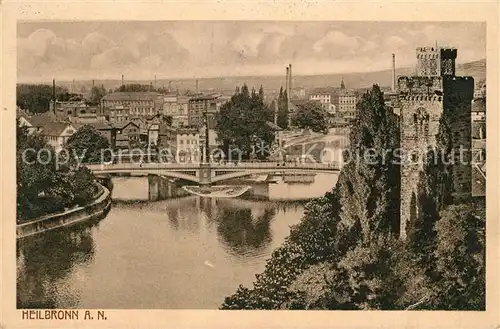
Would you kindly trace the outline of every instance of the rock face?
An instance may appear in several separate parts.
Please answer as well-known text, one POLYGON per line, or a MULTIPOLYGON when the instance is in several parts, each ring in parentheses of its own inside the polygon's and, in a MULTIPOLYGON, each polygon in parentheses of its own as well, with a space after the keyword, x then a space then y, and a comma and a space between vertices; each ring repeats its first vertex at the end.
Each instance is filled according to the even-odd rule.
POLYGON ((471 168, 470 164, 471 136, 471 108, 474 90, 474 81, 472 77, 455 77, 455 59, 457 55, 456 49, 444 48, 428 48, 417 48, 417 75, 409 77, 405 76, 398 78, 399 96, 399 103, 401 110, 400 126, 401 130, 401 148, 404 158, 401 167, 401 208, 400 235, 404 240, 407 222, 417 215, 418 210, 415 203, 420 175, 428 149, 440 147, 438 140, 438 136, 441 130, 446 126, 451 152, 451 178, 453 182, 452 193, 456 200, 471 195, 471 168), (462 159, 460 153, 461 148, 467 151, 462 153, 462 159))

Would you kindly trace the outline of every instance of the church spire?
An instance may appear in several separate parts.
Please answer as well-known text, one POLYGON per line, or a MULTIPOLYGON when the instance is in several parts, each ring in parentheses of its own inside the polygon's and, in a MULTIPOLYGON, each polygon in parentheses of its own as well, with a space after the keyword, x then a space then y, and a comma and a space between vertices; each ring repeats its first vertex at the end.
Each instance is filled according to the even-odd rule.
POLYGON ((343 78, 342 77, 341 84, 340 88, 342 89, 345 89, 345 86, 343 78))

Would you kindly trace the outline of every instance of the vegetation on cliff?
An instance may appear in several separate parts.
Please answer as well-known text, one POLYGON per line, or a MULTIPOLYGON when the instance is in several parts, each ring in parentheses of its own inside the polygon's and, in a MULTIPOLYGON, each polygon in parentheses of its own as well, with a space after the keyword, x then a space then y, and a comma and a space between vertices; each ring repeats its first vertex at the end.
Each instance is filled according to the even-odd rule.
POLYGON ((18 126, 17 131, 16 158, 17 182, 17 221, 25 220, 51 213, 61 211, 69 207, 86 204, 93 199, 95 191, 94 176, 86 167, 73 168, 58 162, 54 149, 39 136, 34 134, 28 134, 27 128, 18 126))
POLYGON ((420 194, 415 201, 419 210, 414 220, 407 228, 407 240, 399 240, 400 168, 396 150, 399 146, 399 127, 396 116, 384 106, 383 95, 377 85, 364 94, 358 104, 359 114, 350 136, 350 146, 345 155, 346 163, 332 192, 307 204, 305 214, 300 224, 292 227, 290 235, 280 247, 274 251, 262 274, 257 274, 252 289, 240 286, 234 294, 225 298, 221 309, 456 309, 485 309, 485 288, 484 284, 485 216, 477 209, 484 209, 484 202, 453 205, 441 201, 448 200, 447 177, 440 172, 440 164, 426 163, 420 182, 420 194))

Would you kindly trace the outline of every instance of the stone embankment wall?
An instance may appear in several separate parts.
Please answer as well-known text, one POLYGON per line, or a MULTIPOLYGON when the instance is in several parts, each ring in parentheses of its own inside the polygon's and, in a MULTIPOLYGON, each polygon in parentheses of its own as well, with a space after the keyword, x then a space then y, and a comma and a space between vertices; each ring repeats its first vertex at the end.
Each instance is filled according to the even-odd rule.
POLYGON ((18 239, 37 234, 62 227, 71 225, 105 216, 111 207, 111 193, 107 188, 100 186, 101 191, 96 199, 91 204, 67 210, 67 211, 59 213, 46 215, 18 225, 17 224, 16 233, 18 239))

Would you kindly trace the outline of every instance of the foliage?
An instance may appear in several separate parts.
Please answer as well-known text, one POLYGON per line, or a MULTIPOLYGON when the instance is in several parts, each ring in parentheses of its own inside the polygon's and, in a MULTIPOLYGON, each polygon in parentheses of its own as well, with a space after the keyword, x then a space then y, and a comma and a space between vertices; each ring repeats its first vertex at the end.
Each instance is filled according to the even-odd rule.
MULTIPOLYGON (((418 191, 413 200, 416 209, 413 221, 407 225, 407 240, 399 240, 400 169, 396 151, 399 146, 399 126, 394 115, 385 109, 381 91, 376 85, 360 99, 358 119, 351 131, 349 152, 335 188, 324 196, 308 203, 302 221, 291 229, 290 235, 280 247, 274 251, 262 274, 257 274, 252 289, 241 286, 235 293, 224 300, 221 309, 380 309, 395 310, 412 309, 467 310, 483 310, 485 306, 485 202, 449 205, 449 175, 442 162, 434 162, 435 150, 429 151, 419 183, 418 191)), ((446 122, 442 120, 438 142, 443 146, 449 145, 446 122)))
POLYGON ((219 140, 225 153, 228 154, 230 149, 236 149, 242 151, 242 158, 247 159, 253 151, 257 151, 256 155, 261 159, 269 155, 269 150, 263 149, 263 153, 258 151, 259 146, 271 145, 274 139, 274 133, 271 127, 267 126, 267 122, 273 120, 273 113, 263 102, 263 98, 258 95, 253 89, 250 95, 247 85, 243 85, 240 91, 235 93, 232 97, 230 101, 224 104, 216 115, 216 129, 219 140))
POLYGON ((40 136, 28 134, 27 128, 18 126, 17 131, 16 157, 17 187, 17 220, 24 220, 63 210, 76 204, 83 204, 88 202, 93 198, 94 184, 94 177, 88 169, 82 168, 76 172, 72 171, 69 167, 56 164, 56 154, 53 148, 49 145, 40 136))
POLYGON ((277 121, 277 125, 283 129, 287 129, 288 127, 288 115, 289 117, 288 108, 288 100, 287 91, 282 89, 284 88, 282 87, 281 86, 278 98, 278 110, 277 121))
POLYGON ((486 271, 485 256, 485 219, 478 216, 468 204, 451 205, 441 213, 441 218, 436 224, 437 240, 435 254, 439 277, 437 281, 438 293, 439 298, 435 299, 435 308, 442 309, 467 310, 485 310, 485 275, 486 271))
POLYGON ((125 84, 116 89, 116 91, 121 92, 141 92, 156 91, 153 87, 153 85, 151 84, 125 84))
MULTIPOLYGON (((93 127, 89 125, 85 125, 79 129, 68 139, 64 148, 68 151, 73 160, 75 155, 79 157, 83 156, 80 163, 96 163, 101 162, 101 150, 107 149, 110 147, 108 139, 93 127)), ((104 152, 103 155, 110 156, 109 152, 104 152)), ((105 159, 103 160, 107 161, 110 159, 105 159)))
POLYGON ((315 102, 309 102, 297 105, 297 111, 293 115, 291 119, 291 124, 296 127, 303 129, 309 129, 315 132, 326 133, 328 132, 327 117, 328 116, 327 112, 323 109, 319 103, 315 102))
MULTIPOLYGON (((53 88, 51 85, 41 84, 18 84, 16 88, 16 102, 19 107, 32 113, 43 113, 49 111, 50 103, 53 98, 53 88)), ((76 96, 76 94, 70 94, 66 88, 56 86, 56 99, 62 101, 67 101, 76 96)))
POLYGON ((106 88, 105 90, 104 86, 96 87, 98 86, 93 86, 90 91, 89 102, 88 101, 89 105, 91 105, 96 106, 100 104, 101 99, 106 95, 106 88))

